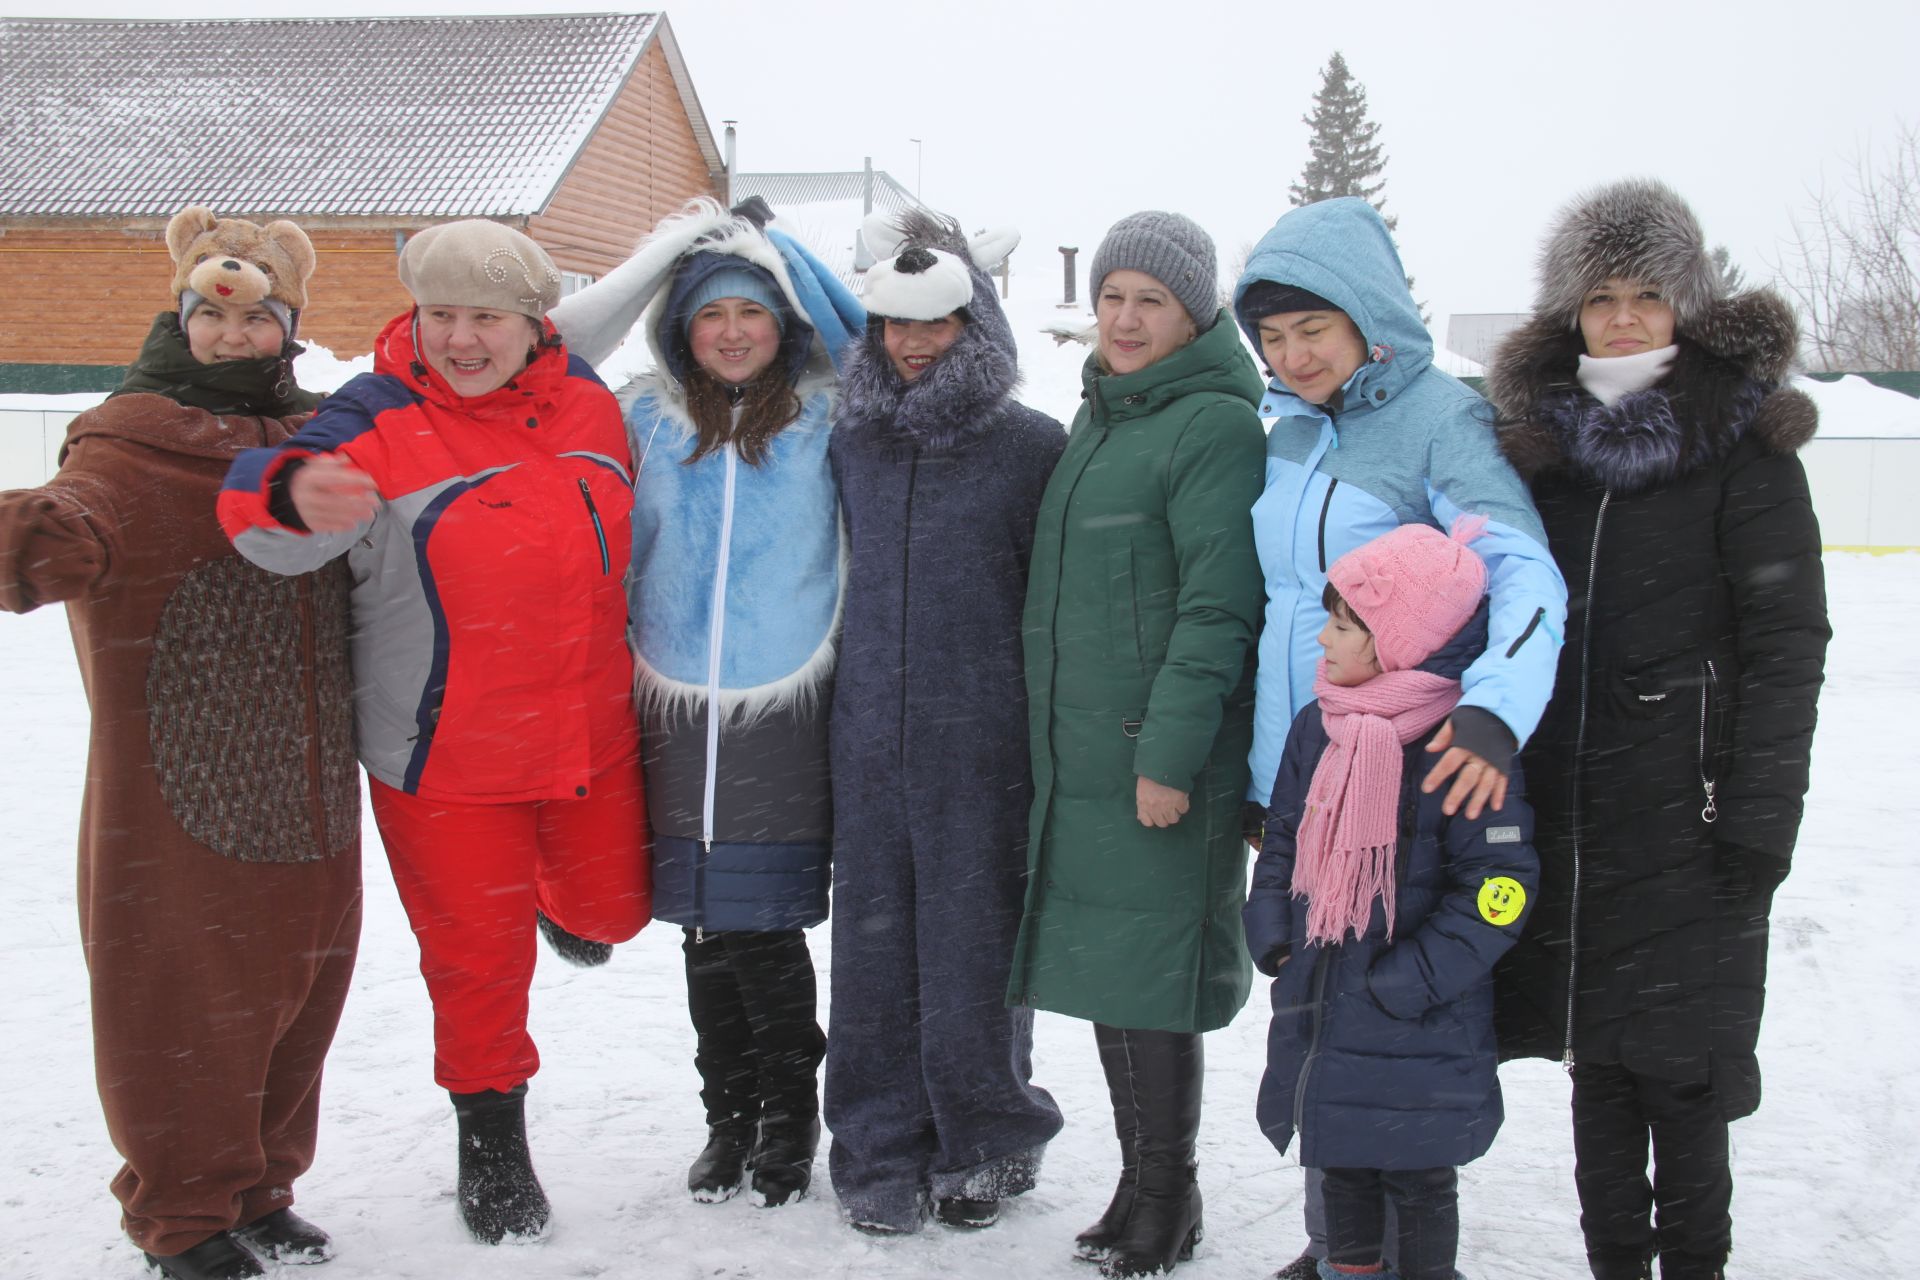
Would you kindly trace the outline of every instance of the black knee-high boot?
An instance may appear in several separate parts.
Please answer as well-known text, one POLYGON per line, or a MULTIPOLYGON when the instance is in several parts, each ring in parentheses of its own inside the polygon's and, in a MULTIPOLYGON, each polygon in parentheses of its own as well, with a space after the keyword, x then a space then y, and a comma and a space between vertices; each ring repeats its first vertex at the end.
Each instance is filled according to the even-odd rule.
POLYGON ((1103 1275, 1111 1277, 1150 1275, 1173 1270, 1177 1262, 1189 1259, 1202 1234, 1202 1209, 1194 1155, 1201 1113, 1203 1044, 1198 1034, 1123 1029, 1118 1032, 1135 1115, 1137 1174, 1132 1206, 1124 1228, 1101 1267, 1103 1275))
POLYGON ((1134 1092, 1127 1068, 1127 1059, 1122 1031, 1096 1022, 1094 1026, 1095 1039, 1109 1091, 1121 1156, 1120 1178, 1108 1207, 1099 1219, 1075 1238, 1075 1256, 1086 1261, 1103 1261, 1108 1257, 1124 1229, 1131 1213, 1137 1179, 1136 1137, 1138 1120, 1134 1110, 1134 1092))
POLYGON ((708 1203, 727 1200, 737 1193, 745 1181, 747 1160, 759 1120, 759 1087, 751 1027, 724 934, 704 935, 688 929, 683 940, 689 1015, 696 1033, 696 1068, 702 1080, 701 1094, 708 1127, 708 1141, 688 1171, 687 1186, 694 1200, 708 1203))

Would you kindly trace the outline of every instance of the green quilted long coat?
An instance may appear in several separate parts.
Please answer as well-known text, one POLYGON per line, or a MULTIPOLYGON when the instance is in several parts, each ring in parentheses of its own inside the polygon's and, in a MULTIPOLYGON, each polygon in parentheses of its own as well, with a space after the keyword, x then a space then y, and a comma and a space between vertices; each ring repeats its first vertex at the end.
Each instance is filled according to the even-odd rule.
POLYGON ((1128 1028, 1197 1032, 1225 1026, 1247 998, 1251 977, 1241 929, 1247 850, 1240 833, 1251 731, 1253 644, 1263 598, 1249 510, 1262 491, 1265 443, 1256 408, 1263 384, 1225 313, 1192 343, 1141 371, 1108 377, 1091 357, 1083 374, 1085 400, 1043 498, 1035 534, 1023 625, 1035 796, 1030 818, 1029 879, 1008 1001, 1128 1028), (1172 828, 1146 828, 1135 816, 1137 775, 1189 792, 1190 811, 1172 828))

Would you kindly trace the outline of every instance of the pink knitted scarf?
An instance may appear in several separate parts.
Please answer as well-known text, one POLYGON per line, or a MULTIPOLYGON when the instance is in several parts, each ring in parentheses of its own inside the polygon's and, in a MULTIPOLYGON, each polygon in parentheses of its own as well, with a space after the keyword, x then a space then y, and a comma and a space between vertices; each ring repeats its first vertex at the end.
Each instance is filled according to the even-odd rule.
POLYGON ((1327 680, 1323 658, 1314 685, 1329 742, 1313 774, 1298 835, 1292 892, 1308 902, 1308 942, 1331 946, 1366 932, 1375 898, 1382 900, 1390 938, 1395 910, 1394 861, 1404 745, 1424 735, 1450 713, 1462 694, 1460 681, 1414 670, 1383 673, 1355 687, 1335 686, 1327 680))

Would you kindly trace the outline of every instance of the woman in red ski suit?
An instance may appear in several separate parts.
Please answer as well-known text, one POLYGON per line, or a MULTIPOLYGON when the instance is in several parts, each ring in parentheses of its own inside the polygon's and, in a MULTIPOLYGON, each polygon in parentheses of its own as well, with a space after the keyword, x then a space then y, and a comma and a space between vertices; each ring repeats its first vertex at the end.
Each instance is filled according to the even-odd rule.
POLYGON ((470 1232, 486 1242, 545 1235, 550 1209, 527 1155, 522 1100, 539 1058, 525 1026, 538 913, 591 943, 624 942, 649 920, 650 894, 624 583, 630 550, 631 454, 616 400, 541 317, 558 298, 558 274, 544 252, 522 233, 479 219, 429 228, 409 241, 398 265, 417 308, 389 323, 376 344, 375 373, 351 380, 294 439, 238 458, 221 495, 221 522, 243 556, 268 569, 295 574, 345 554, 352 571, 357 750, 370 776, 375 818, 416 937, 435 1014, 435 1081, 452 1094, 460 1129, 459 1207, 470 1232))

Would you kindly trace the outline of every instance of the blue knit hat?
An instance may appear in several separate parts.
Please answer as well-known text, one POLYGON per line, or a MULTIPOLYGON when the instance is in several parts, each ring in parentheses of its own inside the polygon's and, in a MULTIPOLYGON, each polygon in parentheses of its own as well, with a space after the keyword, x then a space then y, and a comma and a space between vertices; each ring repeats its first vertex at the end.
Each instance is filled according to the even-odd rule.
POLYGON ((702 248, 682 258, 670 284, 666 306, 655 326, 655 338, 671 377, 684 382, 693 366, 688 339, 693 316, 706 304, 727 297, 747 298, 767 308, 778 326, 783 367, 790 381, 797 378, 807 358, 815 330, 794 310, 770 272, 740 256, 702 248))
POLYGON ((680 301, 684 329, 689 330, 695 314, 706 305, 725 298, 736 297, 757 303, 770 311, 783 334, 786 326, 785 304, 774 281, 764 270, 743 262, 740 266, 723 267, 707 274, 680 301))

